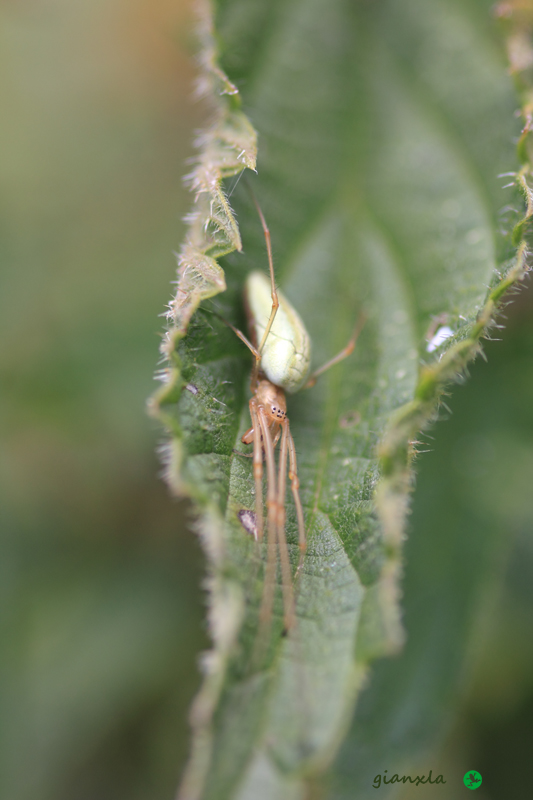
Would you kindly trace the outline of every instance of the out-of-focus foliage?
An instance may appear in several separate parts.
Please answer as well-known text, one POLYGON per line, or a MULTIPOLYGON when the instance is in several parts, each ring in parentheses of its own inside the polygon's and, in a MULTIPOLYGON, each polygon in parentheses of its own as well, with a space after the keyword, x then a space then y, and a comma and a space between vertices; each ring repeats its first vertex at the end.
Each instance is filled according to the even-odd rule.
POLYGON ((194 72, 186 48, 190 22, 188 3, 109 0, 105 2, 3 2, 0 11, 1 91, 0 140, 1 215, 0 228, 0 364, 2 436, 0 463, 2 482, 0 560, 2 665, 0 675, 0 796, 14 800, 58 798, 152 798, 172 796, 186 751, 186 710, 197 682, 196 651, 203 646, 200 557, 192 533, 185 531, 185 510, 170 500, 159 479, 155 449, 159 434, 144 412, 160 341, 158 318, 176 271, 172 251, 181 241, 186 203, 181 178, 199 113, 189 100, 194 72))

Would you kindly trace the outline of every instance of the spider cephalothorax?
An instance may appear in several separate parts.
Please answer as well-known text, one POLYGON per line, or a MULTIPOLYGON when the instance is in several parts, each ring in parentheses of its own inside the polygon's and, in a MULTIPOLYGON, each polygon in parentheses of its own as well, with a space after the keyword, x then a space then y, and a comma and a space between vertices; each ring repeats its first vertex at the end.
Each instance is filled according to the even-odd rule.
MULTIPOLYGON (((261 379, 258 383, 255 393, 255 398, 258 407, 262 408, 265 414, 273 439, 274 447, 277 442, 281 433, 281 425, 286 416, 286 400, 284 390, 265 379, 261 379)), ((240 440, 245 444, 249 444, 253 443, 254 437, 254 428, 252 427, 246 431, 240 440)))

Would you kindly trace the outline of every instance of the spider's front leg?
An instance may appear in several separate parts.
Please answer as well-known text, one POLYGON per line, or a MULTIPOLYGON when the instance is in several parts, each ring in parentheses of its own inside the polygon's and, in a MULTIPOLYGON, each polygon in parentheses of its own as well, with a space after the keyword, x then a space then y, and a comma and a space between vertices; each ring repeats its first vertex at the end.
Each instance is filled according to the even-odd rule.
POLYGON ((243 443, 253 443, 253 469, 255 488, 255 507, 256 519, 257 541, 261 542, 263 537, 264 520, 263 513, 263 493, 262 489, 263 467, 263 453, 262 440, 256 398, 252 397, 249 403, 249 407, 252 424, 251 428, 242 438, 243 443))

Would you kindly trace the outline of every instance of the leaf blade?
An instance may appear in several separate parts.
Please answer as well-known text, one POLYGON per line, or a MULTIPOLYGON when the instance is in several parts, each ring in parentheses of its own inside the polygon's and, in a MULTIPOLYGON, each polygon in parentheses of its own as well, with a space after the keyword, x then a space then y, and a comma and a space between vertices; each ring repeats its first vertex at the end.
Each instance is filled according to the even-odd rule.
MULTIPOLYGON (((337 367, 308 394, 292 398, 288 410, 299 453, 299 471, 309 536, 309 554, 302 578, 301 604, 310 603, 304 587, 314 579, 313 553, 329 542, 317 559, 323 570, 331 570, 339 544, 353 602, 343 639, 343 652, 359 654, 349 671, 345 658, 328 660, 329 676, 319 698, 322 716, 334 721, 326 733, 299 714, 291 670, 315 676, 316 651, 332 652, 326 620, 332 613, 327 589, 315 611, 315 633, 305 632, 307 608, 299 607, 300 622, 295 642, 274 643, 281 633, 281 601, 278 596, 267 668, 256 675, 250 665, 261 585, 261 560, 238 520, 238 511, 254 508, 252 466, 231 454, 249 423, 243 386, 247 360, 225 339, 233 360, 202 357, 207 366, 205 375, 187 335, 179 351, 194 384, 204 382, 197 415, 208 429, 209 403, 225 398, 228 419, 218 422, 220 480, 212 493, 214 464, 208 452, 192 454, 198 469, 191 471, 190 493, 203 486, 198 501, 217 515, 217 553, 212 580, 239 597, 211 705, 212 719, 202 718, 197 736, 210 736, 210 755, 201 768, 195 797, 232 797, 256 749, 256 765, 270 758, 284 787, 302 772, 320 772, 335 750, 347 723, 340 706, 353 704, 353 692, 367 660, 398 648, 402 640, 397 600, 401 542, 410 481, 411 441, 432 416, 446 381, 455 378, 478 349, 478 339, 490 321, 502 283, 516 281, 524 272, 523 251, 514 262, 501 263, 512 251, 497 235, 494 179, 488 174, 511 127, 507 118, 494 135, 478 125, 477 137, 485 136, 483 148, 472 146, 467 134, 475 116, 457 89, 458 72, 451 70, 448 84, 440 71, 427 69, 416 83, 402 65, 402 46, 428 64, 428 53, 419 45, 425 36, 447 64, 456 56, 440 42, 435 21, 446 16, 444 4, 434 3, 429 11, 413 0, 406 15, 396 2, 383 3, 376 13, 352 8, 342 0, 269 5, 259 2, 247 14, 243 2, 228 0, 217 5, 218 28, 226 33, 222 64, 236 85, 240 80, 245 109, 260 133, 258 194, 272 233, 276 265, 284 290, 308 323, 318 360, 325 360, 342 347, 362 306, 371 314, 352 360, 337 367), (425 336, 432 317, 444 315, 456 334, 433 354, 427 354, 425 336), (233 388, 222 393, 224 369, 232 369, 233 388), (390 46, 397 30, 404 32, 400 47, 390 46), (287 723, 287 708, 298 718, 293 726, 287 723), (245 57, 252 61, 247 85, 245 57), (504 277, 493 274, 498 262, 504 277), (256 44, 253 54, 246 37, 256 44)), ((228 291, 219 299, 223 312, 242 325, 238 292, 244 272, 264 262, 262 233, 240 186, 233 199, 245 240, 245 254, 224 259, 228 291)), ((482 97, 492 109, 511 106, 509 86, 490 94, 487 88, 497 63, 485 37, 478 37, 492 66, 487 76, 475 70, 473 83, 483 81, 482 97)), ((287 534, 295 563, 297 559, 297 535, 293 511, 289 510, 287 534)), ((475 32, 467 14, 454 10, 451 28, 475 32)), ((209 333, 198 322, 198 340, 210 351, 209 333)), ((223 337, 221 325, 210 321, 215 338, 223 337)), ((469 62, 470 46, 459 51, 469 62)), ((209 450, 207 435, 199 449, 209 450)))

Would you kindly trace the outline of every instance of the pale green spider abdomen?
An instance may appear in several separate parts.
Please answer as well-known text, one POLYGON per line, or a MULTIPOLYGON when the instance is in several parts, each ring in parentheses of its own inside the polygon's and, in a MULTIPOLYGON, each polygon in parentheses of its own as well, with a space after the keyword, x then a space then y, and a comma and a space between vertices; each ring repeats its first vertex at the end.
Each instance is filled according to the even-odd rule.
MULTIPOLYGON (((311 352, 310 339, 303 322, 297 312, 283 294, 278 289, 279 307, 271 329, 263 348, 260 368, 268 380, 291 394, 300 390, 306 382, 310 368, 311 352)), ((253 343, 257 348, 262 338, 272 309, 271 284, 269 280, 262 272, 251 272, 245 283, 245 301, 248 317, 248 323, 253 343)))

